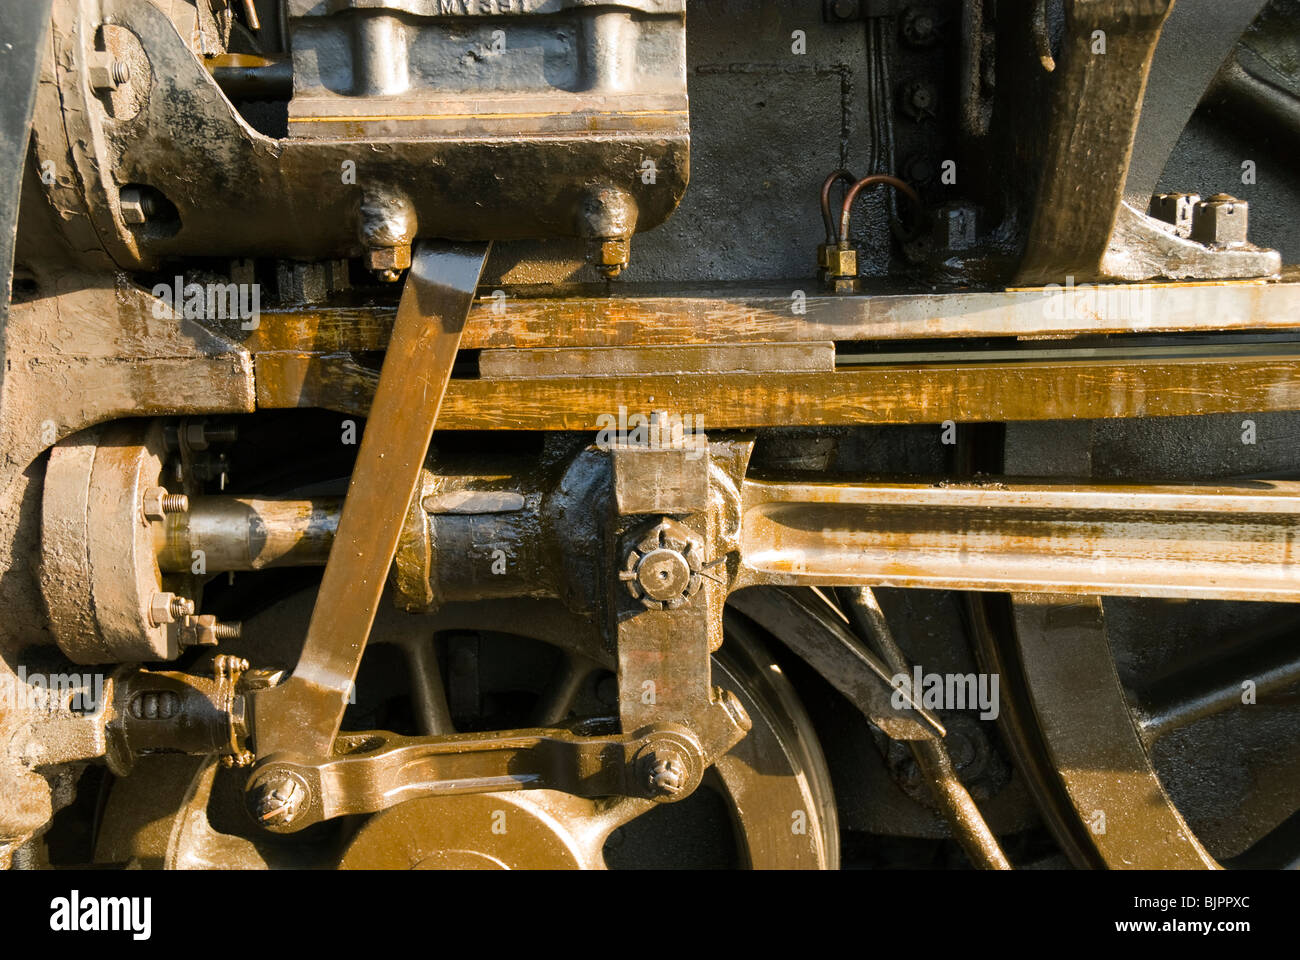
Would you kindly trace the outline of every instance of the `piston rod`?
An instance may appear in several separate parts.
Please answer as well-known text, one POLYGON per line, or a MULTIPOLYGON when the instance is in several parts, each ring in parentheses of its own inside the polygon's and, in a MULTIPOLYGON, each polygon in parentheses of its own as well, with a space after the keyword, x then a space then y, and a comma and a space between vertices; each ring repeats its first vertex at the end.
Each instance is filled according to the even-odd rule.
MULTIPOLYGON (((988 480, 982 483, 819 483, 746 479, 741 490, 740 563, 730 590, 753 586, 884 586, 1006 592, 1037 584, 1062 594, 1135 596, 1300 602, 1300 482, 1254 481, 1235 486, 1183 485, 1109 485, 988 480)), ((169 515, 159 557, 164 571, 190 570, 194 550, 205 550, 208 572, 324 563, 338 523, 338 500, 283 501, 212 497, 195 499, 188 515, 169 515)), ((428 570, 436 602, 507 596, 562 596, 563 575, 534 504, 521 503, 504 512, 429 514, 429 537, 462 557, 499 549, 514 558, 502 576, 480 575, 491 566, 454 564, 428 570)))

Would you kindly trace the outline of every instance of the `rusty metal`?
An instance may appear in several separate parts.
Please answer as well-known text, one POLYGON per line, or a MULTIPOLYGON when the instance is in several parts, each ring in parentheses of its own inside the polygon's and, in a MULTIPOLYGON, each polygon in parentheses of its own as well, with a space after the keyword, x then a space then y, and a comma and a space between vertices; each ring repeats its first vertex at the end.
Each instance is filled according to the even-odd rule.
POLYGON ((483 734, 451 734, 430 738, 405 738, 377 731, 350 732, 340 736, 331 755, 315 760, 274 757, 254 771, 246 787, 252 812, 261 825, 272 832, 296 832, 321 821, 347 815, 378 812, 415 799, 520 790, 555 790, 581 797, 631 797, 671 803, 685 798, 697 787, 706 769, 738 740, 731 718, 745 710, 731 694, 732 703, 712 718, 700 716, 696 731, 670 724, 649 727, 630 735, 601 734, 597 728, 520 730, 483 734), (673 790, 664 790, 654 767, 666 758, 673 758, 677 779, 673 790))
POLYGON ((218 654, 210 660, 208 674, 121 667, 108 674, 81 674, 59 690, 28 688, 31 715, 19 760, 33 769, 61 763, 101 760, 118 776, 128 776, 140 759, 163 752, 220 757, 234 766, 252 761, 245 747, 248 728, 245 709, 247 688, 243 680, 249 662, 238 657, 218 654))
POLYGON ((488 253, 487 245, 428 245, 417 250, 377 389, 375 414, 363 436, 337 536, 342 549, 333 551, 322 582, 321 601, 313 615, 297 669, 285 683, 261 695, 254 709, 256 750, 263 758, 284 750, 324 756, 329 754, 396 548, 404 517, 414 494, 475 288, 488 253))
MULTIPOLYGON (((496 296, 481 296, 473 307, 462 344, 463 349, 509 349, 837 341, 1017 337, 1032 338, 1090 334, 1265 331, 1297 328, 1300 284, 1290 275, 1281 282, 1235 281, 1097 285, 1060 278, 1052 285, 993 291, 908 292, 834 296, 787 284, 717 285, 698 290, 656 285, 628 285, 611 291, 583 285, 511 289, 503 314, 496 296)), ((339 305, 265 309, 262 324, 246 335, 245 347, 253 353, 368 351, 385 348, 395 307, 339 305)))
MULTIPOLYGON (((185 639, 167 598, 160 613, 156 597, 169 594, 155 555, 155 530, 166 516, 176 516, 186 505, 183 495, 170 494, 159 485, 166 453, 161 423, 125 421, 61 444, 51 454, 41 522, 45 561, 41 573, 42 592, 56 638, 67 657, 79 663, 176 659, 185 639)), ((193 594, 198 586, 183 578, 175 582, 186 593, 193 594)))
MULTIPOLYGON (((656 611, 684 609, 698 592, 766 585, 873 585, 999 591, 1040 583, 1062 593, 1297 602, 1300 584, 1289 545, 1300 519, 1300 485, 1292 481, 1254 481, 1238 485, 1120 485, 992 479, 977 482, 823 482, 746 478, 731 495, 729 482, 710 476, 708 443, 659 449, 616 446, 609 457, 614 502, 621 514, 656 517, 629 527, 614 563, 624 588, 615 595, 656 611), (707 535, 663 514, 711 516, 707 535), (721 509, 707 510, 710 489, 721 509), (734 550, 735 568, 720 563, 734 550)), ((440 502, 434 493, 414 498, 397 554, 399 601, 408 609, 432 609, 448 600, 496 596, 583 597, 578 579, 592 575, 582 560, 600 549, 596 538, 575 537, 562 549, 547 548, 539 534, 552 507, 546 487, 496 513, 494 501, 460 500, 452 512, 429 511, 440 502), (465 570, 445 569, 434 551, 451 551, 489 563, 492 548, 511 558, 514 570, 483 578, 465 570)), ((163 570, 188 570, 192 546, 203 549, 213 572, 324 562, 336 537, 338 501, 253 502, 235 498, 203 498, 195 502, 186 539, 182 520, 169 527, 159 554, 163 570)), ((588 468, 581 457, 550 484, 588 468)))
MULTIPOLYGON (((101 248, 122 266, 138 270, 171 255, 267 256, 312 259, 360 255, 372 248, 359 222, 366 188, 379 185, 408 206, 423 235, 471 241, 554 236, 612 240, 608 234, 590 232, 585 212, 598 173, 627 198, 634 215, 615 235, 621 242, 664 221, 682 198, 689 171, 689 123, 686 97, 684 4, 679 0, 623 5, 552 3, 545 18, 516 7, 505 17, 473 7, 466 15, 445 19, 436 3, 386 11, 292 3, 288 13, 294 84, 288 104, 288 136, 270 137, 248 125, 162 8, 135 0, 108 0, 102 16, 122 32, 137 69, 129 85, 135 123, 123 125, 103 110, 85 80, 99 22, 65 1, 55 17, 56 64, 44 89, 46 110, 67 107, 70 124, 61 142, 40 138, 41 163, 72 164, 91 187, 79 201, 59 185, 48 185, 55 203, 92 222, 101 248), (165 198, 168 215, 156 226, 126 223, 119 202, 120 187, 145 184, 165 198), (486 207, 475 171, 493 164, 510 174, 494 178, 496 202, 486 207), (355 145, 377 136, 388 142, 383 151, 358 150, 355 145), (221 210, 209 203, 215 191, 226 196, 221 210), (320 62, 322 44, 333 52, 320 62)), ((204 58, 231 52, 215 29, 202 52, 204 58)))
POLYGON ((151 3, 146 0, 56 0, 48 39, 32 47, 29 16, 4 20, 14 109, 0 112, 0 154, 18 157, 0 203, 4 268, 20 203, 0 396, 0 682, 49 693, 46 713, 0 704, 0 865, 62 866, 63 851, 129 867, 644 867, 682 825, 729 866, 835 866, 842 812, 854 859, 917 865, 922 837, 937 860, 1042 866, 1258 866, 1291 861, 1295 644, 1236 630, 1300 599, 1292 551, 1300 494, 1286 442, 1300 407, 1300 282, 1282 263, 1298 236, 1277 135, 1295 133, 1294 13, 1288 0, 1216 6, 1208 0, 1026 0, 1009 13, 984 0, 934 7, 880 1, 826 4, 825 22, 755 0, 693 6, 689 62, 682 0, 449 4, 436 0, 151 3), (942 669, 990 671, 1004 680, 1000 735, 947 707, 898 700, 890 679, 909 660, 942 669), (892 190, 847 216, 856 192, 896 170, 916 187, 906 230, 892 190), (423 242, 474 242, 432 298, 423 242), (834 183, 861 164, 871 176, 846 192, 840 236, 828 214, 834 183), (827 235, 815 279, 805 256, 819 233, 807 202, 819 185, 827 235), (1041 442, 1030 459, 1000 458, 1003 437, 1041 442), (1243 149, 1222 151, 1225 97, 1243 149), (69 705, 102 677, 106 696, 87 711, 69 705), (1259 9, 1207 98, 1208 77, 1259 9))
POLYGON ((710 373, 831 372, 835 365, 835 347, 831 341, 820 342, 673 346, 669 347, 612 347, 533 349, 498 349, 482 351, 479 360, 479 375, 492 380, 554 377, 607 377, 625 375, 652 375, 679 372, 710 373))
MULTIPOLYGON (((1151 87, 1147 86, 1162 29, 1174 6, 1171 0, 1111 0, 1105 3, 1067 4, 1065 42, 1054 74, 1054 112, 1070 119, 1050 129, 1041 162, 1041 178, 1025 255, 1016 282, 1030 284, 1111 278, 1124 280, 1274 276, 1282 269, 1278 252, 1254 249, 1213 250, 1157 227, 1144 213, 1158 175, 1182 125, 1175 118, 1180 108, 1143 114, 1144 93, 1150 103, 1166 74, 1176 73, 1175 82, 1187 83, 1188 65, 1177 60, 1210 63, 1216 36, 1196 36, 1197 56, 1180 58, 1171 44, 1151 87), (1096 30, 1105 38, 1106 55, 1095 54, 1096 30), (1084 89, 1106 88, 1107 97, 1083 97, 1084 89), (1079 142, 1092 145, 1084 156, 1077 154, 1079 142), (1126 188, 1136 195, 1126 202, 1126 188), (1139 151, 1133 168, 1135 141, 1139 151)), ((1187 96, 1183 88, 1176 91, 1183 117, 1189 115, 1203 87, 1187 96)), ((1233 22, 1248 20, 1250 3, 1217 15, 1233 22)), ((1197 20, 1180 16, 1175 22, 1196 29, 1197 20)))
POLYGON ((735 587, 761 584, 870 585, 1013 591, 1035 584, 1059 593, 1300 601, 1300 578, 1290 549, 1300 508, 1300 487, 1287 481, 1259 481, 1239 486, 1118 486, 1010 482, 852 485, 748 479, 743 483, 742 563, 735 587))
MULTIPOLYGON (((616 410, 647 418, 656 411, 699 417, 710 429, 881 424, 1055 420, 1141 417, 1158 408, 1164 416, 1292 410, 1300 403, 1300 388, 1295 379, 1297 352, 1282 344, 1158 356, 1147 359, 1052 358, 1008 364, 1001 356, 988 364, 954 355, 925 364, 891 363, 889 354, 879 354, 871 365, 847 366, 833 373, 678 375, 540 380, 456 380, 448 387, 443 424, 449 429, 601 430, 616 410)), ((341 356, 277 353, 258 356, 258 404, 266 410, 310 405, 362 416, 368 410, 376 379, 373 371, 341 356)))
MULTIPOLYGON (((697 435, 687 439, 664 438, 652 443, 619 442, 609 457, 612 476, 611 520, 624 531, 611 544, 625 590, 611 577, 605 615, 617 654, 617 690, 620 725, 625 736, 649 725, 675 724, 714 747, 704 766, 743 738, 753 725, 736 695, 712 684, 710 655, 722 645, 725 581, 703 574, 734 536, 724 512, 714 508, 713 453, 705 437, 697 435), (652 517, 661 509, 677 517, 652 517)), ((642 786, 652 785, 655 799, 675 802, 690 794, 700 782, 704 769, 700 750, 670 731, 641 746, 636 759, 642 786), (654 768, 671 758, 675 760, 674 790, 665 791, 654 768)), ((717 470, 743 473, 751 445, 743 440, 718 446, 717 470)))

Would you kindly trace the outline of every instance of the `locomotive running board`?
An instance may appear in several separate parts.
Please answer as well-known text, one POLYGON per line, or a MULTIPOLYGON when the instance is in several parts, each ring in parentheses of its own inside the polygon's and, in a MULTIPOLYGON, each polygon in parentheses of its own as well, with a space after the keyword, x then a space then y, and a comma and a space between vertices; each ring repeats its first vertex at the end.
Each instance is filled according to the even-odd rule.
POLYGON ((415 249, 335 537, 324 573, 300 658, 292 676, 282 684, 260 694, 254 702, 254 744, 259 758, 283 750, 323 757, 330 754, 391 567, 404 518, 417 485, 490 243, 421 244, 415 249))

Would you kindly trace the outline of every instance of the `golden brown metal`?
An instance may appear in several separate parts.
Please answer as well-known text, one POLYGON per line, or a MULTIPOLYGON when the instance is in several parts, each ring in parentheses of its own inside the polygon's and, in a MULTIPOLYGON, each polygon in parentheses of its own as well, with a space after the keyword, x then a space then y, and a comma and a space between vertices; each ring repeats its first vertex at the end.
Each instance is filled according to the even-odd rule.
POLYGON ((1169 798, 1140 739, 1107 642, 1102 606, 1098 598, 1025 594, 1014 597, 1015 632, 1029 696, 1050 763, 1074 813, 1103 862, 1112 868, 1179 869, 1215 869, 1218 865, 1195 836, 1169 798))
POLYGON ((1046 588, 1056 593, 1283 601, 1300 602, 1300 564, 1294 546, 1300 525, 1300 483, 1255 481, 1241 486, 1110 486, 1061 483, 990 482, 982 484, 918 483, 838 484, 746 480, 742 487, 741 567, 736 585, 869 585, 999 591, 1046 588))
POLYGON ((337 530, 343 500, 336 498, 316 498, 308 500, 280 500, 218 496, 192 497, 187 512, 170 514, 155 528, 163 535, 158 554, 159 567, 165 572, 190 572, 200 556, 207 571, 216 572, 257 570, 275 567, 325 565, 337 530))
MULTIPOLYGON (((543 380, 455 380, 449 386, 440 423, 446 429, 598 430, 621 409, 647 416, 656 411, 697 416, 707 429, 904 423, 989 422, 1189 415, 1300 409, 1300 353, 1291 347, 1262 355, 1199 356, 1133 360, 1058 360, 885 364, 826 373, 681 375, 543 380)), ((376 380, 374 373, 345 357, 276 351, 257 355, 258 405, 263 408, 320 407, 361 415, 368 411, 376 380)))
MULTIPOLYGON (((995 291, 919 292, 835 296, 787 285, 707 288, 699 291, 648 286, 511 288, 502 313, 499 299, 485 296, 474 304, 461 345, 465 349, 576 347, 1025 336, 1030 337, 1112 333, 1283 329, 1300 327, 1300 284, 1293 275, 1283 282, 1227 281, 1068 286, 1063 276, 1056 285, 995 291)), ((395 314, 392 308, 365 306, 311 306, 282 310, 263 310, 263 321, 243 343, 252 353, 367 351, 384 349, 395 314)))
POLYGON ((415 491, 469 309, 490 244, 424 245, 418 248, 403 293, 396 323, 377 386, 373 411, 361 443, 339 525, 297 668, 289 681, 262 694, 254 703, 255 746, 260 757, 287 749, 310 755, 326 755, 330 752, 391 565, 407 508, 415 491))

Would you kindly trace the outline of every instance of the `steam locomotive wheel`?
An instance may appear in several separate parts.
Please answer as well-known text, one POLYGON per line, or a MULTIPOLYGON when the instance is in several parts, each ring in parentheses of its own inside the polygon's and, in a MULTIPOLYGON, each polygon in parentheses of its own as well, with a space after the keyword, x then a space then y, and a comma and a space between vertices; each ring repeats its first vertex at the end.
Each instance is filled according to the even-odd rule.
MULTIPOLYGON (((1273 759, 1265 779, 1279 783, 1278 790, 1253 796, 1226 822, 1216 822, 1214 835, 1197 835, 1175 801, 1170 785, 1162 779, 1155 742, 1203 720, 1213 721, 1242 706, 1240 698, 1210 696, 1193 686, 1178 690, 1157 713, 1134 702, 1134 693, 1121 681, 1100 598, 1018 594, 1005 606, 995 597, 972 599, 972 620, 983 657, 1002 675, 1007 695, 1003 713, 1007 741, 1062 849, 1076 866, 1112 869, 1218 869, 1222 867, 1294 868, 1300 861, 1294 793, 1285 787, 1297 777, 1296 754, 1268 741, 1257 753, 1273 759), (1216 859, 1213 848, 1232 848, 1224 835, 1228 826, 1239 838, 1230 860, 1216 859)), ((1240 679, 1255 677, 1272 692, 1295 682, 1294 654, 1269 668, 1243 657, 1240 665, 1254 668, 1244 673, 1222 659, 1214 665, 1220 689, 1240 691, 1240 679)), ((1197 757, 1203 767, 1211 758, 1197 757)))
MULTIPOLYGON (((210 759, 159 756, 142 761, 135 774, 114 783, 106 804, 95 855, 98 861, 153 867, 259 868, 336 866, 346 869, 527 869, 679 867, 747 867, 757 869, 836 869, 839 855, 838 826, 828 771, 810 722, 793 689, 751 626, 728 620, 726 643, 713 660, 714 683, 736 692, 754 724, 747 736, 709 770, 700 788, 685 801, 664 805, 636 798, 586 799, 544 789, 414 799, 367 817, 340 818, 287 838, 264 835, 241 814, 239 785, 246 772, 224 770, 210 759)), ((485 677, 505 657, 525 664, 542 655, 550 657, 549 676, 528 708, 528 719, 541 724, 581 717, 592 701, 591 690, 613 679, 601 664, 560 648, 576 628, 572 618, 548 605, 536 617, 521 617, 513 604, 462 604, 431 618, 381 615, 372 638, 372 647, 399 646, 409 655, 412 636, 461 639, 483 630, 485 677), (531 625, 526 639, 517 633, 525 622, 531 625)), ((264 647, 287 635, 284 624, 310 609, 310 590, 245 622, 245 638, 264 647)), ((508 701, 511 692, 485 686, 482 699, 508 701)), ((413 703, 426 679, 410 673, 413 703)))

